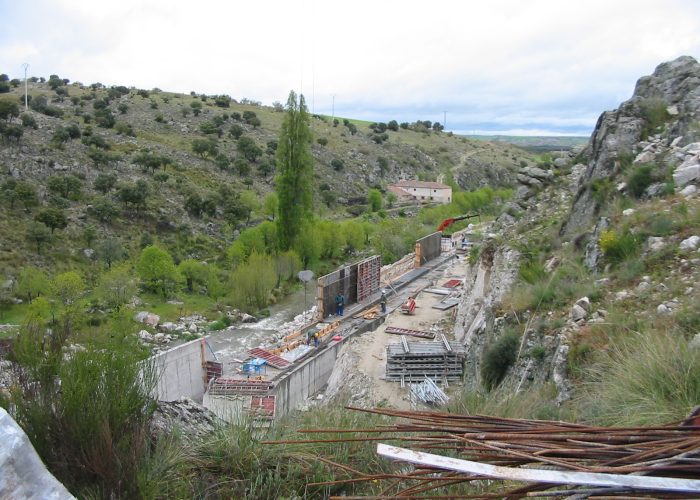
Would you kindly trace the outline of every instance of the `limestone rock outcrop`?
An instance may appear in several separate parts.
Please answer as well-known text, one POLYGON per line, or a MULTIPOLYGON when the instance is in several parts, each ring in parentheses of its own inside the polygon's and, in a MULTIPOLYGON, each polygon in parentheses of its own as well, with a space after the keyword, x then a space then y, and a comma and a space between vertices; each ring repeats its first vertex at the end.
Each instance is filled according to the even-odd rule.
MULTIPOLYGON (((621 171, 623 159, 635 154, 638 144, 644 147, 634 156, 639 164, 656 161, 660 146, 678 148, 682 142, 693 142, 691 123, 698 120, 700 109, 700 64, 691 56, 683 56, 671 61, 660 64, 652 75, 639 78, 632 97, 614 110, 605 112, 600 116, 584 154, 589 160, 570 214, 562 229, 562 234, 574 234, 586 229, 598 214, 600 206, 595 196, 595 180, 607 178, 615 178, 621 171), (640 142, 649 131, 644 108, 652 103, 665 103, 668 120, 663 133, 652 137, 651 143, 645 144, 640 142)), ((687 183, 698 177, 694 163, 690 163, 675 176, 677 184, 687 183)), ((678 160, 683 162, 692 160, 686 156, 678 160)))

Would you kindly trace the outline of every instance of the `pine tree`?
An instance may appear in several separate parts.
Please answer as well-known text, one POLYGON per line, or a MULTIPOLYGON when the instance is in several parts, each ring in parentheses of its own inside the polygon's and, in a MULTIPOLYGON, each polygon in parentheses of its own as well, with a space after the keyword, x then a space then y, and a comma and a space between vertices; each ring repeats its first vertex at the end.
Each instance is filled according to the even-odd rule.
POLYGON ((298 102, 296 94, 291 91, 287 103, 287 111, 284 119, 276 152, 276 161, 279 174, 276 185, 279 203, 277 224, 281 251, 288 250, 294 243, 301 230, 303 223, 312 216, 313 198, 313 160, 310 149, 311 135, 309 124, 309 116, 303 95, 299 95, 298 102))

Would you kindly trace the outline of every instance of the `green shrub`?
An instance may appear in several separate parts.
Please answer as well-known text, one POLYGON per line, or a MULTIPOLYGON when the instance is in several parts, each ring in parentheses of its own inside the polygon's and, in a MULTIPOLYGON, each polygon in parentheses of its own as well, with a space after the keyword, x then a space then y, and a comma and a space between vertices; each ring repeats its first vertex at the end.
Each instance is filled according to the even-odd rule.
POLYGON ((649 227, 649 233, 654 236, 666 236, 676 232, 675 222, 670 218, 664 215, 654 215, 648 223, 649 227))
POLYGON ((482 361, 480 370, 483 384, 486 389, 490 391, 497 387, 516 358, 519 344, 519 335, 512 331, 505 333, 485 351, 482 361))
POLYGON ((668 113, 667 108, 667 104, 664 100, 657 98, 650 98, 644 100, 641 104, 641 114, 645 121, 645 122, 642 132, 642 139, 644 140, 658 131, 671 117, 668 113))
POLYGON ((21 331, 14 345, 13 356, 21 383, 12 388, 11 405, 2 405, 11 409, 14 417, 23 428, 50 471, 74 493, 81 497, 81 492, 91 491, 103 498, 133 498, 138 496, 136 478, 141 464, 148 451, 147 426, 153 407, 149 394, 155 383, 155 374, 150 366, 139 364, 139 350, 134 341, 120 335, 110 328, 113 337, 103 345, 94 345, 65 357, 64 352, 69 336, 62 327, 55 328, 52 337, 45 336, 43 324, 33 323, 21 331))
POLYGON ((547 349, 542 346, 535 346, 530 350, 529 355, 533 358, 539 361, 541 361, 545 358, 546 354, 546 350, 547 349))
POLYGON ((611 177, 598 178, 591 183, 591 192, 594 199, 598 204, 603 205, 607 204, 609 202, 615 191, 615 187, 611 177))
POLYGON ((641 198, 648 186, 652 184, 653 180, 652 171, 652 167, 648 165, 642 165, 637 167, 630 176, 627 183, 627 187, 630 193, 637 198, 641 198))
POLYGON ((546 278, 547 274, 542 263, 535 261, 529 261, 522 264, 519 270, 519 275, 522 280, 530 284, 534 284, 546 278))
POLYGON ((582 377, 584 366, 590 361, 593 351, 593 347, 589 344, 585 342, 580 342, 572 345, 569 350, 567 357, 567 368, 568 374, 575 379, 582 377))
POLYGON ((639 252, 642 244, 642 238, 628 231, 620 234, 613 230, 607 230, 602 233, 599 242, 599 244, 604 253, 606 260, 614 264, 618 264, 635 255, 639 252))

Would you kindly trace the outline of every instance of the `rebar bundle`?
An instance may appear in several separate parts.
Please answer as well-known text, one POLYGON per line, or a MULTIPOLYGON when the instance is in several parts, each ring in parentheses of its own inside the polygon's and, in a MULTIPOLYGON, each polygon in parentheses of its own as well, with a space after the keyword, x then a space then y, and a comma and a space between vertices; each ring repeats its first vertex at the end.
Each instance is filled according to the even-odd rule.
POLYGON ((349 411, 363 411, 400 419, 397 423, 370 429, 309 429, 298 431, 304 433, 343 433, 335 440, 305 440, 301 442, 353 441, 352 433, 362 433, 364 441, 389 442, 431 454, 447 455, 468 461, 510 468, 514 471, 535 469, 552 471, 552 475, 566 476, 566 472, 588 474, 568 474, 572 477, 594 476, 624 477, 623 484, 635 483, 634 477, 644 476, 637 481, 641 486, 645 477, 666 478, 670 483, 690 485, 670 492, 645 486, 597 487, 585 482, 535 481, 514 489, 510 480, 507 490, 496 490, 491 483, 486 492, 475 487, 473 493, 453 495, 444 488, 466 482, 483 487, 484 480, 496 477, 463 472, 432 466, 411 465, 394 474, 366 474, 355 471, 355 478, 323 484, 384 480, 389 482, 381 494, 370 498, 519 498, 528 496, 585 498, 628 497, 700 498, 700 473, 700 426, 680 422, 650 427, 600 427, 556 421, 513 419, 474 415, 464 415, 422 411, 405 411, 389 409, 361 409, 348 407, 349 411))

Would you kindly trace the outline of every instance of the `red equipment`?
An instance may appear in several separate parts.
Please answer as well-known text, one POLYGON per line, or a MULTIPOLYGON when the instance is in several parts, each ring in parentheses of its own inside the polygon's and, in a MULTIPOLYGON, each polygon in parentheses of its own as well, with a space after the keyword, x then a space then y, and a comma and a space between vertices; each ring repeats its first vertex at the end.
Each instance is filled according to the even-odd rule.
POLYGON ((476 217, 480 214, 466 214, 468 215, 457 216, 459 217, 450 218, 443 220, 436 230, 439 232, 441 232, 446 228, 453 223, 459 221, 475 217, 476 217))

